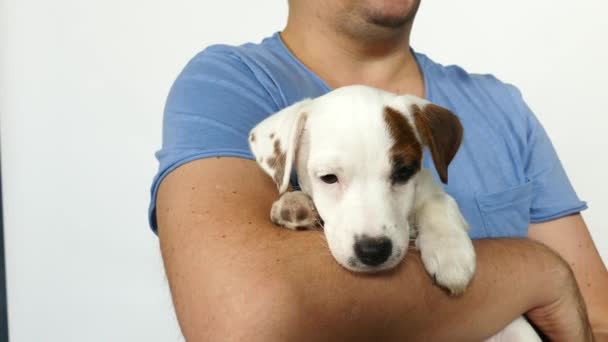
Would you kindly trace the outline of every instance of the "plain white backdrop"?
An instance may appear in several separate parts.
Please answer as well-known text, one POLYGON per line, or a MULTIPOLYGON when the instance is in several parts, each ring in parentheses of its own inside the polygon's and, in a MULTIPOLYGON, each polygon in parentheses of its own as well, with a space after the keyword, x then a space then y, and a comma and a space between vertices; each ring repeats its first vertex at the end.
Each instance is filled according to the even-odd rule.
MULTIPOLYGON (((211 43, 236 44, 258 40, 284 27, 287 8, 286 0, 237 1, 169 0, 126 1, 112 0, 0 0, 0 121, 10 335, 12 341, 181 341, 162 267, 157 238, 148 230, 146 218, 150 182, 158 166, 152 154, 160 147, 162 109, 169 87, 185 63, 196 53, 211 43)), ((608 261, 607 189, 608 159, 606 91, 608 51, 606 44, 608 3, 603 0, 430 1, 423 0, 413 35, 413 47, 442 63, 459 64, 474 72, 491 73, 518 86, 547 129, 581 198, 589 202, 590 209, 583 213, 604 259, 608 261)))

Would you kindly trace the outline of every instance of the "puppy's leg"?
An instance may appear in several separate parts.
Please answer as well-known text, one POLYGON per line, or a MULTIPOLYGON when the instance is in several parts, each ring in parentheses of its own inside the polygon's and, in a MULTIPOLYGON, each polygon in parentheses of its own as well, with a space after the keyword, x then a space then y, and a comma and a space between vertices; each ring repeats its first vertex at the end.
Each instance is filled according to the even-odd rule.
POLYGON ((312 228, 319 225, 320 220, 312 199, 306 194, 301 191, 285 192, 273 205, 271 211, 271 219, 273 223, 291 229, 303 229, 312 228))
POLYGON ((523 317, 519 317, 498 333, 485 341, 486 342, 540 342, 542 341, 534 329, 523 317))
POLYGON ((445 288, 453 295, 459 294, 465 290, 474 274, 476 265, 475 252, 471 241, 467 233, 468 227, 466 222, 462 216, 455 200, 447 194, 443 190, 434 180, 429 172, 422 169, 417 179, 416 202, 414 212, 414 220, 418 230, 418 234, 415 245, 419 248, 424 266, 437 284, 445 288))

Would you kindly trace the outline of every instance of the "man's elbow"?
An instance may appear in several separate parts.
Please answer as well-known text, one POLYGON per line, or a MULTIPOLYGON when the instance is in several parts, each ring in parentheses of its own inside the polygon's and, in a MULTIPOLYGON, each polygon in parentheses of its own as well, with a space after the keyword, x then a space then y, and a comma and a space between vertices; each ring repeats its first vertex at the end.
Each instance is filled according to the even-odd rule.
POLYGON ((296 287, 292 286, 289 281, 279 276, 268 276, 262 279, 257 275, 253 276, 241 275, 238 281, 216 286, 207 286, 198 293, 199 299, 191 297, 181 301, 174 298, 176 306, 176 311, 182 332, 187 341, 273 341, 296 340, 301 330, 302 314, 302 308, 296 287))

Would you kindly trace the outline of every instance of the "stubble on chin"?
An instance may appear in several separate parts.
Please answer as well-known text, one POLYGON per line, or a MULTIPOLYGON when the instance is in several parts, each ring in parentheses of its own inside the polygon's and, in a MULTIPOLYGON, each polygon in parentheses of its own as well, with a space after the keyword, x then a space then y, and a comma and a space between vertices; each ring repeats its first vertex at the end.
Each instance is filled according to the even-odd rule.
POLYGON ((363 18, 367 23, 372 24, 376 26, 393 29, 402 28, 408 25, 412 22, 416 14, 417 6, 408 13, 404 15, 389 15, 384 13, 380 10, 373 8, 365 10, 363 14, 363 18))
POLYGON ((404 31, 409 31, 412 25, 418 9, 420 1, 416 1, 410 9, 405 13, 388 13, 381 8, 372 6, 353 8, 349 11, 343 12, 342 20, 339 20, 342 24, 340 28, 343 32, 357 39, 367 41, 374 41, 392 39, 396 37, 400 37, 404 31))

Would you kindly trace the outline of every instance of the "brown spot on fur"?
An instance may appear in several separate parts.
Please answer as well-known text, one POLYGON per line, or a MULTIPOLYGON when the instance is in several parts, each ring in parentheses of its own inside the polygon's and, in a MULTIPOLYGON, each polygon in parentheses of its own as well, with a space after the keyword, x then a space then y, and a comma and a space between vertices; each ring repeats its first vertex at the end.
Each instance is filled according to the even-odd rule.
POLYGON ((301 221, 307 218, 308 218, 309 214, 308 210, 305 209, 301 207, 300 207, 296 209, 296 219, 297 221, 301 221))
POLYGON ((448 166, 454 157, 462 141, 463 135, 463 128, 457 116, 445 108, 433 104, 429 104, 421 108, 416 105, 412 105, 412 111, 415 121, 416 126, 425 144, 429 146, 435 167, 442 182, 447 184, 448 180, 448 166))
POLYGON ((251 143, 255 142, 255 140, 256 138, 254 133, 251 133, 250 136, 250 142, 253 142, 251 143))
POLYGON ((291 212, 289 209, 285 208, 284 208, 280 211, 280 215, 281 217, 284 221, 288 221, 290 222, 292 221, 291 216, 291 212))
POLYGON ((394 142, 389 151, 389 157, 392 163, 391 180, 392 184, 404 183, 414 174, 420 169, 422 156, 422 147, 415 135, 414 130, 404 115, 398 111, 389 107, 385 107, 384 112, 384 118, 389 132, 394 142))
POLYGON ((273 156, 268 158, 266 162, 270 168, 275 170, 275 173, 273 177, 274 180, 277 185, 280 185, 283 179, 286 160, 286 153, 281 150, 281 145, 278 139, 274 141, 274 145, 273 156))
MULTIPOLYGON (((287 151, 281 148, 281 141, 276 137, 276 133, 269 133, 269 138, 271 139, 275 138, 273 145, 274 146, 272 156, 267 157, 265 161, 269 168, 275 171, 274 172, 273 179, 279 190, 285 190, 285 186, 289 184, 283 184, 285 173, 290 173, 294 159, 286 160, 287 155, 287 151)), ((287 144, 286 149, 293 149, 292 157, 294 157, 298 154, 299 141, 304 128, 307 117, 307 113, 302 113, 298 119, 296 129, 296 135, 288 141, 282 141, 287 144)))

